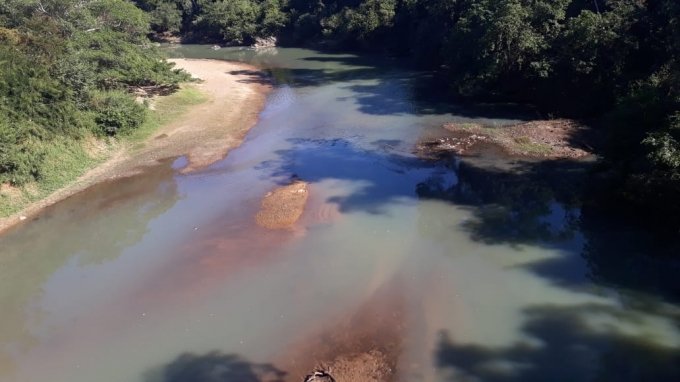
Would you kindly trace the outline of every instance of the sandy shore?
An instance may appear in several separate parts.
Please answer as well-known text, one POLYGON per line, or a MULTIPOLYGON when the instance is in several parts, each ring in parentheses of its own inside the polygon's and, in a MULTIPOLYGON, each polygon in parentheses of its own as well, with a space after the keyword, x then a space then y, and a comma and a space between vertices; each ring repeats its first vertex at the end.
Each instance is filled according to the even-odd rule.
POLYGON ((32 203, 22 210, 6 218, 0 218, 0 233, 11 227, 28 220, 43 209, 100 182, 110 179, 132 175, 163 159, 186 155, 190 163, 181 171, 186 172, 198 170, 225 157, 230 150, 240 145, 248 130, 254 126, 271 87, 264 73, 252 66, 246 64, 212 60, 186 59, 172 59, 177 67, 185 70, 203 81, 194 85, 207 97, 207 101, 193 107, 179 118, 161 127, 139 146, 121 141, 117 150, 103 163, 91 169, 69 185, 36 202, 32 203))

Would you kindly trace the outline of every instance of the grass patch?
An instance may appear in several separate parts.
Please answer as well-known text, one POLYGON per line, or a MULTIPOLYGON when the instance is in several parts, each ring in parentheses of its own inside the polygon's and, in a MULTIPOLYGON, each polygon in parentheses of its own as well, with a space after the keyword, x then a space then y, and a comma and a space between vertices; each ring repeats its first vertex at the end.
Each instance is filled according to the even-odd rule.
POLYGON ((515 143, 519 144, 520 145, 526 145, 531 144, 531 140, 527 137, 525 136, 521 136, 519 137, 515 137, 514 139, 515 143))
POLYGON ((191 106, 197 105, 207 101, 208 97, 193 86, 189 85, 182 88, 173 94, 159 98, 154 102, 154 110, 148 110, 147 118, 143 124, 125 137, 128 140, 137 144, 137 147, 155 131, 160 127, 172 121, 188 111, 191 106))
POLYGON ((56 137, 47 142, 42 142, 38 148, 45 157, 41 168, 41 177, 38 182, 32 182, 17 188, 11 187, 5 187, 5 192, 0 192, 0 217, 6 217, 21 210, 28 204, 46 197, 55 191, 69 184, 82 175, 88 170, 106 159, 113 150, 113 143, 102 143, 103 147, 95 154, 88 152, 86 143, 95 140, 89 136, 84 139, 76 140, 65 137, 56 137))
POLYGON ((540 143, 536 143, 532 142, 529 138, 524 136, 523 136, 513 138, 514 144, 514 150, 518 152, 525 153, 532 155, 546 155, 551 153, 552 149, 549 145, 540 143))

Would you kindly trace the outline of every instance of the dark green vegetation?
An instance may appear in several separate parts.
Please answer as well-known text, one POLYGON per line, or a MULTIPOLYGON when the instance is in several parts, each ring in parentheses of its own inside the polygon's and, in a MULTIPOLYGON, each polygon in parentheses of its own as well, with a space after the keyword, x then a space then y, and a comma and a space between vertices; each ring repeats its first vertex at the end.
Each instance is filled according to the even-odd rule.
POLYGON ((152 14, 152 26, 158 32, 180 33, 187 41, 212 41, 233 44, 251 43, 255 38, 276 35, 283 44, 359 50, 403 57, 422 67, 438 70, 450 92, 466 99, 533 104, 545 113, 575 118, 586 118, 601 131, 605 139, 599 150, 604 155, 599 178, 608 190, 606 199, 616 205, 627 205, 636 213, 644 212, 680 227, 680 58, 680 3, 676 0, 191 0, 137 0, 138 5, 152 14))
POLYGON ((54 167, 52 163, 58 146, 82 155, 83 151, 74 149, 78 141, 87 136, 109 136, 130 132, 140 126, 146 117, 146 108, 135 101, 129 90, 139 86, 170 87, 187 78, 186 74, 172 70, 171 65, 161 60, 161 56, 148 40, 149 16, 126 0, 5 0, 0 3, 0 183, 19 185, 54 177, 47 171, 68 172, 67 168, 54 167))

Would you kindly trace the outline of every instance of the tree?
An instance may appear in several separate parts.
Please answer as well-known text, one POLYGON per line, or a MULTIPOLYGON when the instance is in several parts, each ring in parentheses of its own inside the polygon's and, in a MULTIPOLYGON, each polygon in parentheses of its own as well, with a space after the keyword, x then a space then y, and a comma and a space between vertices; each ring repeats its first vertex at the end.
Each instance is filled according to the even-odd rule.
POLYGON ((182 14, 181 12, 174 3, 160 3, 150 14, 151 28, 158 32, 162 32, 179 33, 182 23, 182 14))
POLYGON ((258 31, 257 23, 260 13, 260 9, 259 4, 251 0, 219 0, 212 2, 205 1, 201 3, 203 11, 196 20, 196 25, 203 29, 208 36, 219 37, 224 41, 235 44, 246 44, 252 42, 256 36, 258 31))

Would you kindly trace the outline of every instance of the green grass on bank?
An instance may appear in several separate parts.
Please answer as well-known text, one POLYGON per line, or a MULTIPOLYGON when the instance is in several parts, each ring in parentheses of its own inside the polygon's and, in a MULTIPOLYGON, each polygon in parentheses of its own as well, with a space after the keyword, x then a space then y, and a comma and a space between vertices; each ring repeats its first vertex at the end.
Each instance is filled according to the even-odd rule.
POLYGON ((512 141, 514 147, 511 147, 511 149, 516 152, 523 153, 538 156, 551 154, 553 150, 549 145, 541 143, 534 142, 528 137, 524 136, 514 137, 512 141))
POLYGON ((96 138, 92 135, 87 135, 78 140, 61 136, 56 137, 48 142, 41 143, 41 151, 44 156, 44 168, 42 168, 40 181, 16 187, 12 187, 6 184, 0 188, 0 218, 7 217, 22 210, 31 203, 44 198, 60 189, 73 184, 81 176, 89 170, 106 161, 126 142, 130 142, 136 147, 142 147, 144 141, 157 129, 179 117, 188 111, 190 107, 207 101, 207 97, 193 86, 189 85, 172 94, 155 100, 153 110, 149 109, 144 123, 131 133, 115 138, 96 138))
POLYGON ((78 140, 71 139, 66 137, 56 137, 48 142, 41 143, 41 148, 44 158, 40 181, 29 183, 21 186, 13 187, 5 184, 0 192, 0 217, 6 217, 21 210, 31 203, 44 198, 61 188, 71 183, 88 170, 107 159, 115 149, 115 144, 112 140, 100 141, 91 136, 87 136, 78 140))
POLYGON ((148 115, 144 123, 125 138, 139 145, 160 127, 172 121, 187 112, 190 107, 207 101, 207 96, 199 91, 195 86, 187 85, 171 95, 157 99, 153 104, 153 110, 149 110, 148 115))

